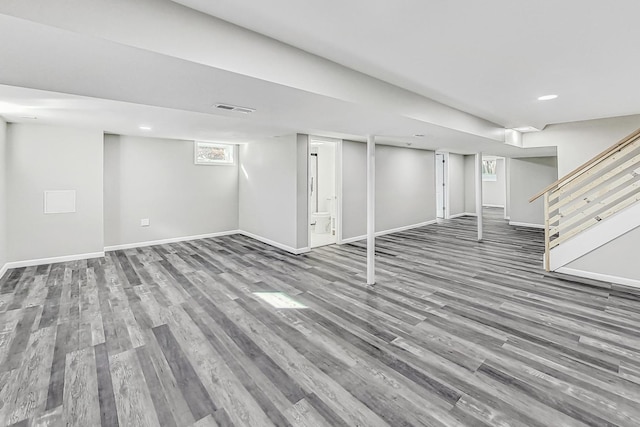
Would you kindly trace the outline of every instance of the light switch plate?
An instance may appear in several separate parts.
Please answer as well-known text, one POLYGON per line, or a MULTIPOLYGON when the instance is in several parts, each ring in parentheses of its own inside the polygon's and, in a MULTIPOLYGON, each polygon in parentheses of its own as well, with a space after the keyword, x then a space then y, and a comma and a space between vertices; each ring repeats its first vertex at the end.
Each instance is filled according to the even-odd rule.
POLYGON ((148 219, 141 219, 140 224, 143 227, 148 227, 150 224, 150 220, 148 219))

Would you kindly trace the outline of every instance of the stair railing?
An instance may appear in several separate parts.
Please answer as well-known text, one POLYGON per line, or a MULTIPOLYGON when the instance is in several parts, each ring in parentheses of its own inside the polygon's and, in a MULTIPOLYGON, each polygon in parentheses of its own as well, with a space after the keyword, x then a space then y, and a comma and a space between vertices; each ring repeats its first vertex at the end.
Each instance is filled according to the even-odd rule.
POLYGON ((550 251, 557 246, 588 229, 599 222, 640 201, 640 128, 614 145, 533 196, 528 202, 532 202, 544 195, 545 237, 545 270, 550 271, 550 251))

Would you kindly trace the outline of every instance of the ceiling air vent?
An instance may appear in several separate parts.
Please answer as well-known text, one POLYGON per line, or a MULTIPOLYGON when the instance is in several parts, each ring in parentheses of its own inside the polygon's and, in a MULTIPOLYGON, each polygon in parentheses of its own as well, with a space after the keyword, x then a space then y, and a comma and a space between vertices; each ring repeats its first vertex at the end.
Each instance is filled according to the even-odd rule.
POLYGON ((255 109, 246 107, 243 107, 226 104, 215 104, 215 107, 219 109, 229 111, 241 113, 246 114, 252 113, 256 110, 255 109))

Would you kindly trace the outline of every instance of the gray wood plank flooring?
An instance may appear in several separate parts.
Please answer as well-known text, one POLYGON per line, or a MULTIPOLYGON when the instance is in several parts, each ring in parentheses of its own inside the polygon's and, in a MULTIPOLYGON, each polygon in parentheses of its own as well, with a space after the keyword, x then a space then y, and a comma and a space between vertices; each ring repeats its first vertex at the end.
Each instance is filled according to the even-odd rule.
POLYGON ((365 288, 365 242, 321 248, 297 257, 240 235, 111 252, 104 258, 10 270, 0 281, 0 426, 51 426, 483 426, 640 426, 640 290, 545 272, 541 268, 543 241, 541 231, 510 227, 500 217, 500 210, 485 210, 485 242, 475 242, 475 219, 465 217, 376 239, 378 283, 374 289, 365 288), (256 292, 284 292, 307 308, 278 310, 252 294, 256 292))

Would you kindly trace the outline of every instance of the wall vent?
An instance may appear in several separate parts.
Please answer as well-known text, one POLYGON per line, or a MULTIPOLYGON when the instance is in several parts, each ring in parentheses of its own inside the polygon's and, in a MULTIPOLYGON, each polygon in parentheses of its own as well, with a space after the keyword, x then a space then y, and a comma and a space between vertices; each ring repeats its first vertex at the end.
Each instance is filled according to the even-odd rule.
POLYGON ((252 108, 236 106, 227 104, 223 104, 219 103, 220 104, 215 104, 215 108, 221 109, 222 110, 236 112, 246 114, 252 113, 256 110, 252 108))

